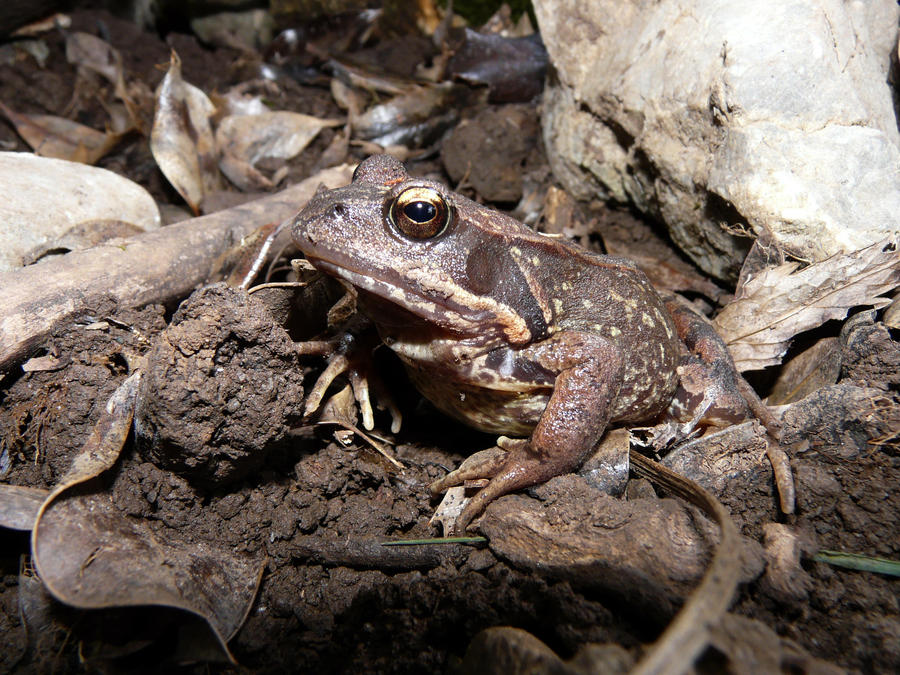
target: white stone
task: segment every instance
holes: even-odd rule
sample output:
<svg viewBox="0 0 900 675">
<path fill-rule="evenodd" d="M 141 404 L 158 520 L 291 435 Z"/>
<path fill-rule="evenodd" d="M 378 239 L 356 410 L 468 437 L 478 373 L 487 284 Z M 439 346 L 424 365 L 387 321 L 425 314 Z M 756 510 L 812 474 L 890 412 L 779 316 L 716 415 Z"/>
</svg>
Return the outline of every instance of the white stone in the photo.
<svg viewBox="0 0 900 675">
<path fill-rule="evenodd" d="M 629 202 L 666 223 L 674 240 L 709 274 L 734 279 L 749 242 L 725 231 L 723 225 L 747 224 L 756 234 L 767 233 L 791 253 L 805 259 L 820 260 L 835 252 L 856 249 L 900 231 L 900 138 L 887 74 L 896 50 L 900 9 L 894 1 L 785 0 L 777 3 L 751 3 L 721 0 L 535 0 L 535 11 L 553 66 L 544 100 L 544 133 L 554 173 L 577 197 L 601 196 Z"/>
<path fill-rule="evenodd" d="M 0 202 L 0 272 L 7 271 L 31 262 L 46 250 L 59 247 L 74 248 L 102 231 L 150 230 L 160 227 L 160 216 L 156 203 L 146 190 L 132 181 L 104 169 L 69 161 L 41 157 L 28 153 L 0 152 L 0 181 L 5 195 Z"/>
</svg>

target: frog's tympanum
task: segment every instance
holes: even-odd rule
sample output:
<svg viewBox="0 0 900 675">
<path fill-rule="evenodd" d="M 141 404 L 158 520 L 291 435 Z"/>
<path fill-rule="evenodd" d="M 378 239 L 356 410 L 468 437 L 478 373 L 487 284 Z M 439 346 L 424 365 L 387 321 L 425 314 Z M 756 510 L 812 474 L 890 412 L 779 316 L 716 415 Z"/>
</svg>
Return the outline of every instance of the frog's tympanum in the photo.
<svg viewBox="0 0 900 675">
<path fill-rule="evenodd" d="M 480 430 L 521 438 L 500 440 L 507 456 L 479 469 L 484 475 L 456 472 L 455 483 L 479 477 L 491 479 L 462 512 L 456 527 L 463 530 L 492 499 L 572 470 L 584 460 L 612 421 L 649 421 L 667 409 L 676 390 L 683 349 L 671 314 L 644 274 L 627 259 L 594 254 L 565 241 L 538 234 L 516 220 L 471 201 L 436 182 L 410 177 L 399 162 L 388 156 L 372 156 L 359 165 L 349 186 L 318 193 L 293 222 L 293 239 L 314 266 L 358 288 L 358 305 L 376 325 L 383 342 L 401 358 L 418 390 L 442 411 Z"/>
</svg>

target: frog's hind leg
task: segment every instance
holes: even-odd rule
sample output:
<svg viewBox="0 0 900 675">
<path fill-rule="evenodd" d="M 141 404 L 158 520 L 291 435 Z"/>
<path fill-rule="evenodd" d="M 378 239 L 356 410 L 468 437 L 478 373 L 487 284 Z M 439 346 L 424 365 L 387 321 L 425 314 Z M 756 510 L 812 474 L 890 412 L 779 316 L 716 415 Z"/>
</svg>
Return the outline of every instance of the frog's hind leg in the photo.
<svg viewBox="0 0 900 675">
<path fill-rule="evenodd" d="M 795 507 L 795 489 L 787 455 L 779 443 L 782 433 L 780 423 L 737 370 L 726 345 L 710 323 L 676 295 L 664 298 L 667 309 L 674 320 L 678 335 L 693 355 L 680 367 L 681 381 L 675 398 L 695 398 L 713 399 L 712 403 L 704 413 L 703 421 L 715 425 L 725 425 L 753 417 L 759 420 L 767 431 L 767 456 L 772 465 L 782 512 L 792 514 Z"/>
</svg>

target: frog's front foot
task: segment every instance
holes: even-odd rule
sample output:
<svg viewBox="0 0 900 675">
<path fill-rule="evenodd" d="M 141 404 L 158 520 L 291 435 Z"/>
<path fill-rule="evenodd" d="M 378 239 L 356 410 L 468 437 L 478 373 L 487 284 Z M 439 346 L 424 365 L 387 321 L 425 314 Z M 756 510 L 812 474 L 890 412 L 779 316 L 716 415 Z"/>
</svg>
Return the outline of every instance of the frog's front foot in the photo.
<svg viewBox="0 0 900 675">
<path fill-rule="evenodd" d="M 359 336 L 348 333 L 344 333 L 331 340 L 302 342 L 295 345 L 296 350 L 299 354 L 325 356 L 327 360 L 327 365 L 307 395 L 303 416 L 307 418 L 320 409 L 327 391 L 336 378 L 343 375 L 349 381 L 362 418 L 362 424 L 365 429 L 371 431 L 374 427 L 374 418 L 370 395 L 370 384 L 374 384 L 378 401 L 388 409 L 392 419 L 391 432 L 398 433 L 402 419 L 400 412 L 386 388 L 380 382 L 371 367 L 371 351 L 375 348 L 371 338 L 360 340 Z"/>
<path fill-rule="evenodd" d="M 472 454 L 465 459 L 460 466 L 443 477 L 431 483 L 429 488 L 433 495 L 438 495 L 453 487 L 460 486 L 468 482 L 481 481 L 485 482 L 496 475 L 506 462 L 508 457 L 508 451 L 498 445 Z"/>
<path fill-rule="evenodd" d="M 490 479 L 486 486 L 473 496 L 462 510 L 449 534 L 464 533 L 474 519 L 482 513 L 488 504 L 497 498 L 514 491 L 541 483 L 568 470 L 568 463 L 563 466 L 534 451 L 529 440 L 500 437 L 497 442 L 498 447 L 472 456 L 458 468 L 430 485 L 433 494 L 438 494 L 450 488 L 471 481 Z"/>
</svg>

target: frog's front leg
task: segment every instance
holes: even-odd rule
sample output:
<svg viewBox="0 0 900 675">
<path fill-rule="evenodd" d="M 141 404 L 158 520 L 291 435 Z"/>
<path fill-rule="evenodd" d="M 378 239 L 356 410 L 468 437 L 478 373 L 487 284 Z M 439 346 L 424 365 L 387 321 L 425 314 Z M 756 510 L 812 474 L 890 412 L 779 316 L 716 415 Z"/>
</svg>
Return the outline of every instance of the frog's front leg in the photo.
<svg viewBox="0 0 900 675">
<path fill-rule="evenodd" d="M 458 518 L 454 529 L 464 531 L 471 522 L 494 499 L 510 492 L 537 484 L 572 470 L 580 464 L 602 435 L 610 420 L 611 412 L 623 378 L 624 360 L 618 347 L 596 334 L 569 331 L 528 348 L 530 359 L 543 368 L 556 374 L 553 392 L 529 439 L 500 441 L 508 453 L 503 464 L 481 467 L 486 471 L 480 476 L 474 476 L 469 472 L 449 476 L 432 485 L 432 490 L 437 492 L 469 479 L 491 477 L 490 482 L 470 500 Z"/>
<path fill-rule="evenodd" d="M 327 366 L 321 373 L 307 395 L 303 416 L 308 418 L 321 407 L 326 392 L 337 377 L 344 375 L 348 379 L 362 419 L 363 427 L 368 430 L 374 429 L 374 419 L 369 390 L 371 383 L 376 387 L 375 392 L 380 403 L 388 409 L 392 418 L 391 432 L 398 433 L 402 419 L 401 413 L 385 388 L 372 370 L 372 353 L 380 341 L 371 323 L 359 315 L 355 315 L 334 338 L 327 340 L 316 340 L 296 343 L 296 352 L 304 356 L 314 355 L 327 357 Z"/>
</svg>

